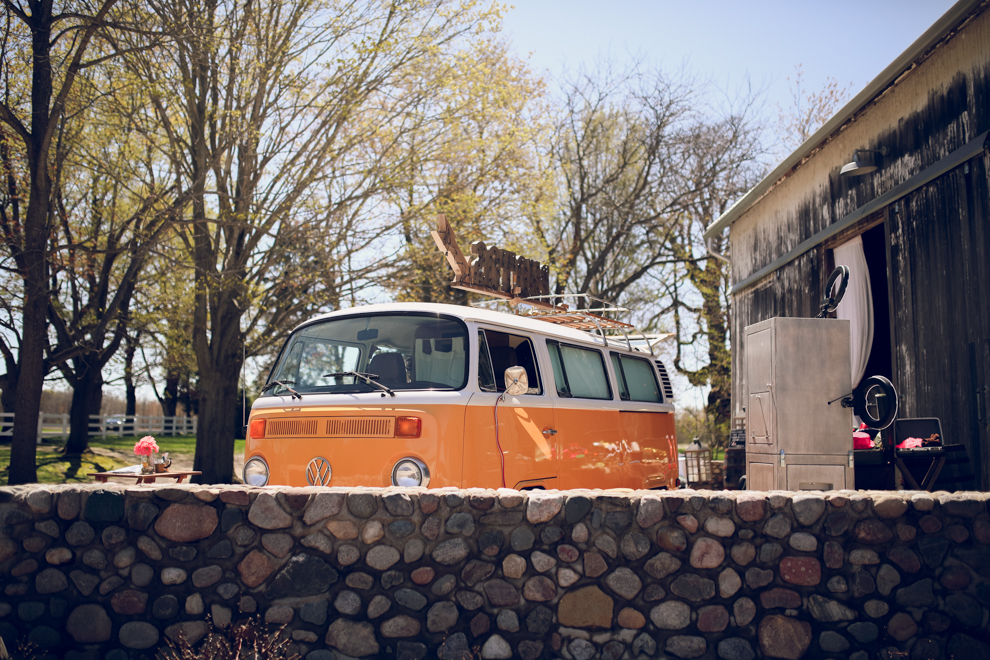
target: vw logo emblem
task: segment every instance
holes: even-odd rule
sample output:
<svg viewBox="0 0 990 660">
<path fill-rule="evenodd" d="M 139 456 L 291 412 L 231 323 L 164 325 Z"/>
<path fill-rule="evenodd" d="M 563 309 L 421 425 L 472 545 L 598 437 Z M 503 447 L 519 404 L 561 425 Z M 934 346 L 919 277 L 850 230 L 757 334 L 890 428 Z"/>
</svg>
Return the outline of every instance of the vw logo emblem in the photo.
<svg viewBox="0 0 990 660">
<path fill-rule="evenodd" d="M 331 480 L 332 472 L 330 463 L 326 458 L 320 457 L 316 457 L 309 462 L 306 469 L 306 477 L 308 484 L 316 486 L 327 486 Z"/>
</svg>

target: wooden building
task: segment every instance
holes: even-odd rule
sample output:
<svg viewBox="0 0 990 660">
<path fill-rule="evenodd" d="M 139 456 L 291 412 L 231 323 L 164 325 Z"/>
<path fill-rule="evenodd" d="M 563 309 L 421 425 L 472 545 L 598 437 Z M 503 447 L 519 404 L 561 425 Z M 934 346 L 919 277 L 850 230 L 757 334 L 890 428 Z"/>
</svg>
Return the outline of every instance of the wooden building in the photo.
<svg viewBox="0 0 990 660">
<path fill-rule="evenodd" d="M 866 343 L 865 375 L 880 374 L 892 379 L 900 398 L 899 417 L 940 417 L 945 443 L 965 445 L 975 478 L 957 487 L 990 489 L 990 239 L 990 1 L 960 0 L 906 51 L 797 150 L 707 229 L 706 239 L 728 229 L 732 270 L 733 416 L 744 416 L 743 328 L 772 317 L 815 317 L 839 247 L 861 240 L 872 298 L 872 343 Z"/>
</svg>

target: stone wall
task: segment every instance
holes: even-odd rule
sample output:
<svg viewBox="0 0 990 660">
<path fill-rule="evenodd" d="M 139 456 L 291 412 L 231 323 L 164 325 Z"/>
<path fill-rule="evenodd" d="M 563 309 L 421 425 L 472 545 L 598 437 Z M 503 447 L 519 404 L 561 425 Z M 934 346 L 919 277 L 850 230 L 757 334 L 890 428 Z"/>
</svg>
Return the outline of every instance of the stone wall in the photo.
<svg viewBox="0 0 990 660">
<path fill-rule="evenodd" d="M 207 614 L 220 627 L 253 615 L 270 624 L 285 624 L 296 651 L 309 660 L 355 657 L 442 658 L 566 658 L 579 660 L 654 657 L 748 659 L 756 657 L 874 659 L 881 650 L 898 651 L 889 658 L 988 658 L 990 589 L 990 527 L 984 494 L 870 493 L 843 491 L 828 494 L 586 491 L 520 493 L 515 491 L 208 487 L 204 486 L 132 487 L 126 486 L 0 487 L 0 633 L 6 642 L 27 638 L 54 658 L 147 658 L 181 631 L 194 642 L 205 634 Z"/>
</svg>

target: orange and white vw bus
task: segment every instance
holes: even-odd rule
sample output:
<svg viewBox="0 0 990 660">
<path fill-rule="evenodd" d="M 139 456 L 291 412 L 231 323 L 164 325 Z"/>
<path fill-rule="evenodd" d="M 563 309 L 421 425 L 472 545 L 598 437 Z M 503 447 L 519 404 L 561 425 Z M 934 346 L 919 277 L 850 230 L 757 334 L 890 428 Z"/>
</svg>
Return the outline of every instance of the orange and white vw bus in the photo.
<svg viewBox="0 0 990 660">
<path fill-rule="evenodd" d="M 253 485 L 402 486 L 516 488 L 672 488 L 678 483 L 674 412 L 668 375 L 645 341 L 639 350 L 631 340 L 610 338 L 565 326 L 558 317 L 533 318 L 479 308 L 438 304 L 398 303 L 354 308 L 322 315 L 297 327 L 288 338 L 251 413 L 246 444 L 244 482 Z M 506 369 L 514 376 L 506 393 Z"/>
</svg>

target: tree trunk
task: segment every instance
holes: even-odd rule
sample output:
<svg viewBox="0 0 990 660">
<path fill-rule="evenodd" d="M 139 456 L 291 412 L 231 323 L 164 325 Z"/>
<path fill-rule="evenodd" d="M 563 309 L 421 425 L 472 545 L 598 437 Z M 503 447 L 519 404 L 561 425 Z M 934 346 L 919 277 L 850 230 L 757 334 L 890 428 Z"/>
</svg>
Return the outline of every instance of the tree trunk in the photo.
<svg viewBox="0 0 990 660">
<path fill-rule="evenodd" d="M 219 335 L 210 344 L 219 348 L 210 364 L 199 364 L 200 382 L 199 411 L 194 469 L 204 472 L 194 480 L 200 483 L 233 483 L 233 468 L 234 438 L 237 425 L 236 412 L 238 404 L 238 383 L 241 366 L 241 350 L 239 341 L 224 342 Z M 234 320 L 234 329 L 239 336 L 238 320 Z"/>
<path fill-rule="evenodd" d="M 101 410 L 103 378 L 101 370 L 101 362 L 98 354 L 89 353 L 74 359 L 75 380 L 70 411 L 70 433 L 65 449 L 65 454 L 80 454 L 88 450 L 90 415 L 99 415 Z"/>
<path fill-rule="evenodd" d="M 167 417 L 175 416 L 179 399 L 179 388 L 181 376 L 177 371 L 170 371 L 166 373 L 163 394 L 161 400 L 163 415 Z"/>
<path fill-rule="evenodd" d="M 126 404 L 125 416 L 132 417 L 136 415 L 136 386 L 134 380 L 133 370 L 134 360 L 137 348 L 137 338 L 131 338 L 129 335 L 126 339 L 124 370 L 125 396 Z"/>
<path fill-rule="evenodd" d="M 8 483 L 12 485 L 35 482 L 37 478 L 36 465 L 37 428 L 45 371 L 45 353 L 48 328 L 47 322 L 48 300 L 48 265 L 46 259 L 48 236 L 48 207 L 51 191 L 51 184 L 47 167 L 47 151 L 35 136 L 44 135 L 44 128 L 35 126 L 30 144 L 33 175 L 24 231 L 23 275 L 24 299 L 18 359 L 19 371 L 16 386 L 15 412 Z M 50 99 L 50 70 L 47 93 Z M 45 39 L 51 35 L 43 31 Z"/>
</svg>

